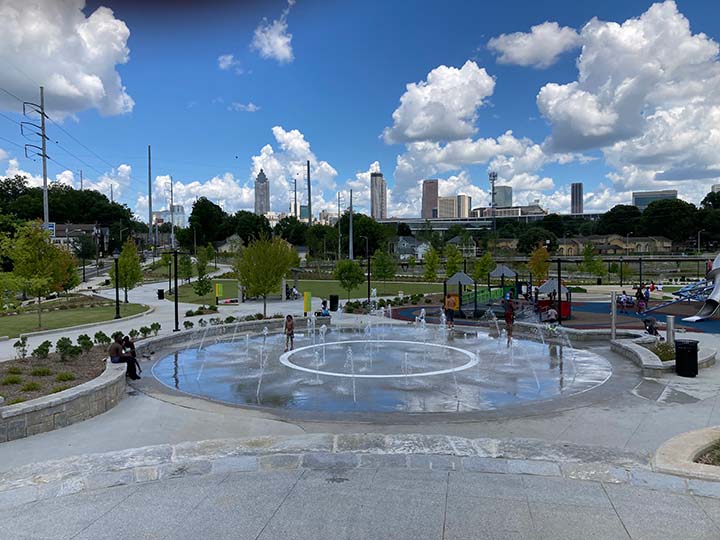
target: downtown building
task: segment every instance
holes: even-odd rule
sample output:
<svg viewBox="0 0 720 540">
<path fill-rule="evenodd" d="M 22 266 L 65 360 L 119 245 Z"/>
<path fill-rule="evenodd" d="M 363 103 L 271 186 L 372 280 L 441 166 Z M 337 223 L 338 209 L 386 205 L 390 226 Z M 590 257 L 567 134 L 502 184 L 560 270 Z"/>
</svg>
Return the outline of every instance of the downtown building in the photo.
<svg viewBox="0 0 720 540">
<path fill-rule="evenodd" d="M 262 215 L 269 213 L 270 207 L 269 182 L 262 168 L 256 178 L 255 185 L 255 214 Z"/>
<path fill-rule="evenodd" d="M 500 185 L 495 187 L 495 208 L 505 208 L 513 206 L 513 191 L 511 186 Z"/>
<path fill-rule="evenodd" d="M 371 199 L 371 217 L 376 220 L 385 219 L 387 218 L 387 186 L 382 173 L 380 172 L 372 172 L 370 177 Z"/>
<path fill-rule="evenodd" d="M 583 201 L 583 183 L 580 182 L 576 183 L 571 183 L 571 214 L 584 214 Z"/>
<path fill-rule="evenodd" d="M 426 219 L 438 218 L 438 191 L 439 181 L 436 179 L 423 180 L 422 189 L 422 197 L 421 218 Z"/>
<path fill-rule="evenodd" d="M 632 192 L 632 205 L 637 207 L 642 212 L 653 202 L 660 200 L 677 199 L 678 190 L 659 190 L 655 191 Z"/>
</svg>

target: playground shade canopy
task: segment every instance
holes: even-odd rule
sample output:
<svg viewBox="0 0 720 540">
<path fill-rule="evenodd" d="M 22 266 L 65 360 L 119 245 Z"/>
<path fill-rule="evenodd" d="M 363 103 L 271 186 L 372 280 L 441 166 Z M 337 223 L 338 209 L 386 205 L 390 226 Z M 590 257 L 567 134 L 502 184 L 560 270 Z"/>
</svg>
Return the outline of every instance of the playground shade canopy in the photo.
<svg viewBox="0 0 720 540">
<path fill-rule="evenodd" d="M 541 294 L 548 294 L 552 292 L 557 292 L 557 278 L 553 278 L 548 280 L 540 286 L 538 288 L 538 292 Z M 563 285 L 561 285 L 561 294 L 566 294 L 570 291 Z"/>
<path fill-rule="evenodd" d="M 494 270 L 490 273 L 490 277 L 495 278 L 505 277 L 512 278 L 516 277 L 516 272 L 504 265 L 498 264 Z"/>
<path fill-rule="evenodd" d="M 473 279 L 469 276 L 463 272 L 457 272 L 446 281 L 446 285 L 456 285 L 471 286 L 475 283 Z"/>
</svg>

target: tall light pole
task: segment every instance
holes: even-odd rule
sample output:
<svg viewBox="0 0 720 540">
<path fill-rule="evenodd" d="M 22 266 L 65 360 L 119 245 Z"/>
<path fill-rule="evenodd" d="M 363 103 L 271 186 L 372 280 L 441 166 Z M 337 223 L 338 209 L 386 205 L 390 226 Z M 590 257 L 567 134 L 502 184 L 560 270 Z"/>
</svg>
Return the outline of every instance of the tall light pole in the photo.
<svg viewBox="0 0 720 540">
<path fill-rule="evenodd" d="M 121 319 L 120 311 L 119 288 L 119 257 L 120 253 L 117 247 L 113 252 L 112 256 L 114 260 L 115 280 L 116 297 L 115 301 L 116 311 L 114 319 Z"/>
<path fill-rule="evenodd" d="M 369 245 L 369 241 L 367 236 L 360 236 L 360 238 L 364 238 L 366 242 L 366 247 L 367 269 L 367 299 L 368 305 L 370 304 L 371 290 L 371 270 L 370 266 Z"/>
</svg>

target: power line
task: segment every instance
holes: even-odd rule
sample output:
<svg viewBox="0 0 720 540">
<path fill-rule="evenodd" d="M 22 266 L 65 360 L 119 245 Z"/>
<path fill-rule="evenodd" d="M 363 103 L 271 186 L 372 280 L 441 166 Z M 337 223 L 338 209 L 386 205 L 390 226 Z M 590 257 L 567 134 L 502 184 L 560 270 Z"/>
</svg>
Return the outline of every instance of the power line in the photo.
<svg viewBox="0 0 720 540">
<path fill-rule="evenodd" d="M 8 90 L 4 88 L 0 87 L 0 91 L 1 91 L 7 94 L 15 99 L 21 103 L 23 103 L 24 100 L 23 100 L 13 93 Z"/>
<path fill-rule="evenodd" d="M 11 122 L 17 124 L 15 125 L 20 125 L 20 122 L 17 121 L 13 119 L 1 112 L 0 111 L 0 116 L 1 116 Z"/>
</svg>

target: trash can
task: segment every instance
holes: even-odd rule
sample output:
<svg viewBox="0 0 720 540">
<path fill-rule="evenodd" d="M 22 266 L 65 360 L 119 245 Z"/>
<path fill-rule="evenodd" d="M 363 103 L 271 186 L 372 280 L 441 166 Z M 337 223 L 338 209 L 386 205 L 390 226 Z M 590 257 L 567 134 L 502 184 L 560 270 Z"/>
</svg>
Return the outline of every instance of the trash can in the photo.
<svg viewBox="0 0 720 540">
<path fill-rule="evenodd" d="M 164 289 L 158 289 L 157 292 L 157 296 L 158 300 L 164 300 L 165 296 L 165 294 Z"/>
<path fill-rule="evenodd" d="M 597 285 L 602 285 L 602 278 L 598 277 L 597 280 Z"/>
<path fill-rule="evenodd" d="M 329 310 L 334 312 L 338 310 L 339 302 L 339 295 L 329 295 Z"/>
<path fill-rule="evenodd" d="M 698 373 L 698 341 L 685 339 L 675 339 L 676 369 L 677 375 L 685 377 L 695 377 Z"/>
</svg>

